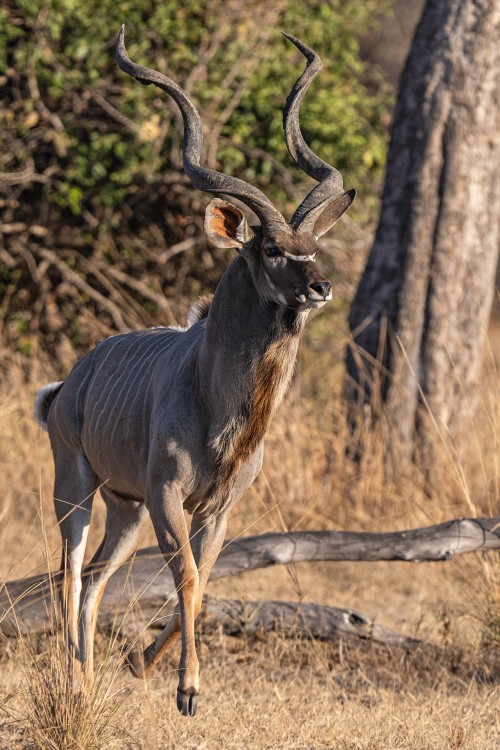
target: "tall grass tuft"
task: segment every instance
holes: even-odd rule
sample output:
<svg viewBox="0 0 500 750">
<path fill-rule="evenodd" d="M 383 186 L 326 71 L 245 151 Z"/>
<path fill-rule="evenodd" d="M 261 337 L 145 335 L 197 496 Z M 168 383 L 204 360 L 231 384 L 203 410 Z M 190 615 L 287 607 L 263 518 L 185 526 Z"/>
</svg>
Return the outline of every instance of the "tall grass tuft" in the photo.
<svg viewBox="0 0 500 750">
<path fill-rule="evenodd" d="M 63 636 L 55 635 L 45 641 L 43 651 L 38 654 L 36 641 L 25 636 L 21 640 L 21 659 L 25 686 L 19 711 L 19 721 L 27 730 L 34 745 L 40 750 L 108 750 L 130 746 L 133 740 L 125 735 L 126 722 L 122 712 L 126 709 L 123 691 L 118 685 L 120 663 L 117 658 L 111 659 L 108 655 L 98 670 L 92 686 L 76 683 L 68 666 L 68 649 Z"/>
</svg>

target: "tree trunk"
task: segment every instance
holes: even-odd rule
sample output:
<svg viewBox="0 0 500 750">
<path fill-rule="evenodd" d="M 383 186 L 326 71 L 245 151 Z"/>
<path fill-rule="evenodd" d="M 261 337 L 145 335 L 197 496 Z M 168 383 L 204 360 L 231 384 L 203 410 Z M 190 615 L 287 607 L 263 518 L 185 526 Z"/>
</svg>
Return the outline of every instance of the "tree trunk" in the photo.
<svg viewBox="0 0 500 750">
<path fill-rule="evenodd" d="M 497 0 L 427 0 L 401 80 L 395 112 L 379 224 L 366 267 L 353 303 L 349 320 L 353 340 L 347 355 L 349 397 L 354 417 L 368 412 L 372 418 L 383 413 L 387 420 L 386 441 L 396 462 L 404 465 L 414 458 L 418 444 L 427 455 L 427 463 L 433 460 L 433 446 L 445 436 L 457 438 L 467 404 L 472 404 L 474 389 L 481 366 L 488 321 L 493 300 L 495 271 L 498 257 L 500 218 L 500 140 L 497 133 L 500 110 L 500 5 Z"/>
</svg>

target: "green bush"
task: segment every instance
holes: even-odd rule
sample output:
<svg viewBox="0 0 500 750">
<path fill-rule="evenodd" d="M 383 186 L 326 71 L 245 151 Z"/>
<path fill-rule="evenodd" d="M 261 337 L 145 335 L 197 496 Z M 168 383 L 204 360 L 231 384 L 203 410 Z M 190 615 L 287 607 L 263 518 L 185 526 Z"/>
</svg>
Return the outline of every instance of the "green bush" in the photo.
<svg viewBox="0 0 500 750">
<path fill-rule="evenodd" d="M 44 200 L 77 216 L 88 210 L 98 221 L 119 208 L 144 184 L 179 170 L 179 125 L 175 107 L 158 89 L 143 87 L 119 71 L 114 58 L 114 41 L 121 22 L 126 21 L 128 50 L 132 59 L 167 72 L 190 90 L 201 111 L 208 136 L 206 157 L 211 165 L 239 175 L 263 188 L 284 207 L 285 192 L 272 161 L 261 158 L 260 149 L 283 165 L 290 166 L 282 130 L 280 112 L 292 84 L 304 67 L 304 58 L 278 33 L 281 28 L 303 39 L 321 54 L 326 67 L 307 95 L 301 119 L 304 136 L 313 149 L 344 172 L 347 184 L 364 187 L 379 176 L 385 155 L 388 96 L 360 58 L 358 38 L 373 22 L 382 5 L 375 0 L 355 0 L 351 3 L 290 0 L 269 11 L 267 2 L 224 2 L 220 0 L 198 0 L 155 2 L 53 0 L 45 4 L 24 0 L 8 0 L 0 15 L 0 70 L 7 70 L 0 121 L 4 155 L 1 168 L 8 172 L 23 169 L 32 158 L 37 173 L 50 175 L 43 191 Z M 303 175 L 296 169 L 292 179 L 302 181 Z"/>
<path fill-rule="evenodd" d="M 150 0 L 46 0 L 5 0 L 0 13 L 0 236 L 0 294 L 4 319 L 0 331 L 0 347 L 9 346 L 27 357 L 45 351 L 63 375 L 72 359 L 112 332 L 182 320 L 190 299 L 214 288 L 229 257 L 226 252 L 204 248 L 202 233 L 204 196 L 192 188 L 183 173 L 181 156 L 182 122 L 175 104 L 156 87 L 145 87 L 118 70 L 113 45 L 121 23 L 126 22 L 128 51 L 133 60 L 165 72 L 185 87 L 199 107 L 205 125 L 204 164 L 238 176 L 262 188 L 288 217 L 313 183 L 288 157 L 280 113 L 291 87 L 304 68 L 304 57 L 279 33 L 283 28 L 318 50 L 326 66 L 303 101 L 301 121 L 305 139 L 320 156 L 343 171 L 346 187 L 357 187 L 363 196 L 354 207 L 366 216 L 374 205 L 386 148 L 389 97 L 376 72 L 360 59 L 358 37 L 367 31 L 388 0 L 321 1 L 277 0 L 270 10 L 268 0 L 195 0 L 154 2 Z"/>
</svg>

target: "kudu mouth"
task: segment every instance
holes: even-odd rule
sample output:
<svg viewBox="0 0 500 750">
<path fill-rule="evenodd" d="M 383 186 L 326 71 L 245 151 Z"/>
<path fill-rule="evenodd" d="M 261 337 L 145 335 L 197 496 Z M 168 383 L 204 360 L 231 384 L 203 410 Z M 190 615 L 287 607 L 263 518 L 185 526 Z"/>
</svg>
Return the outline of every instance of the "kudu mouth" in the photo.
<svg viewBox="0 0 500 750">
<path fill-rule="evenodd" d="M 332 299 L 332 284 L 328 281 L 319 281 L 311 283 L 306 289 L 298 287 L 294 290 L 296 300 L 302 304 L 307 304 L 311 307 L 320 307 Z"/>
</svg>

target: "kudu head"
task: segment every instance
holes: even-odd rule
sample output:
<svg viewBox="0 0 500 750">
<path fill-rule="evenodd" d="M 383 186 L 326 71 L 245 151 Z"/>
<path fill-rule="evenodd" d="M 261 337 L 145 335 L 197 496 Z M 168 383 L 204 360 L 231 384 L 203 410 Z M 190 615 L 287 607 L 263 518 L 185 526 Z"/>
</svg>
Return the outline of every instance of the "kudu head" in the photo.
<svg viewBox="0 0 500 750">
<path fill-rule="evenodd" d="M 344 191 L 341 173 L 326 163 L 311 151 L 304 141 L 299 124 L 299 110 L 302 99 L 310 84 L 322 67 L 321 59 L 314 51 L 293 37 L 284 34 L 307 58 L 307 67 L 293 87 L 286 101 L 283 117 L 286 142 L 290 154 L 299 167 L 319 183 L 304 199 L 288 223 L 267 197 L 258 189 L 240 179 L 200 166 L 200 158 L 202 145 L 202 123 L 198 112 L 184 91 L 168 77 L 154 70 L 135 64 L 127 56 L 124 41 L 124 24 L 117 40 L 117 58 L 120 68 L 145 85 L 154 84 L 169 94 L 180 107 L 184 123 L 183 164 L 186 174 L 194 186 L 203 191 L 235 197 L 253 210 L 260 220 L 260 226 L 251 228 L 240 208 L 217 197 L 206 206 L 205 231 L 208 240 L 214 247 L 235 248 L 246 261 L 258 292 L 262 300 L 299 311 L 321 306 L 332 297 L 330 282 L 325 279 L 315 258 L 319 248 L 318 239 L 334 225 L 354 200 L 355 190 Z"/>
</svg>

